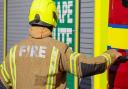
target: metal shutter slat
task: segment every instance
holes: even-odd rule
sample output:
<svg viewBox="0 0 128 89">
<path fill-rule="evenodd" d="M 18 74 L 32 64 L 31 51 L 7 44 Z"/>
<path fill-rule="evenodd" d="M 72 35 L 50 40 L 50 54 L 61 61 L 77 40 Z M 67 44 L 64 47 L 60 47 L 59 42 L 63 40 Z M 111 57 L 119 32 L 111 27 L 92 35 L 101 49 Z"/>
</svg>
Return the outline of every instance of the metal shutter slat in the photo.
<svg viewBox="0 0 128 89">
<path fill-rule="evenodd" d="M 8 13 L 7 18 L 7 22 L 8 26 L 6 27 L 8 27 L 7 32 L 8 36 L 7 34 L 7 49 L 8 51 L 13 44 L 14 46 L 14 44 L 22 39 L 27 37 L 28 35 L 28 30 L 29 26 L 28 19 L 28 13 L 30 12 L 28 12 L 30 4 L 31 4 L 32 0 L 8 0 L 7 5 Z M 14 35 L 16 34 L 20 34 L 18 36 Z"/>
<path fill-rule="evenodd" d="M 94 35 L 93 37 L 94 32 L 93 34 L 94 30 L 94 0 L 80 0 L 80 52 L 86 54 L 87 57 L 93 56 L 93 41 Z M 80 84 L 80 89 L 90 89 L 94 88 L 92 86 L 92 78 L 90 77 L 86 77 L 88 78 L 82 78 Z"/>
<path fill-rule="evenodd" d="M 3 33 L 4 33 L 3 31 L 4 27 L 3 28 L 4 22 L 4 18 L 3 20 L 4 16 L 3 12 L 4 12 L 3 0 L 1 0 L 0 3 L 0 64 L 2 62 L 3 56 Z"/>
</svg>

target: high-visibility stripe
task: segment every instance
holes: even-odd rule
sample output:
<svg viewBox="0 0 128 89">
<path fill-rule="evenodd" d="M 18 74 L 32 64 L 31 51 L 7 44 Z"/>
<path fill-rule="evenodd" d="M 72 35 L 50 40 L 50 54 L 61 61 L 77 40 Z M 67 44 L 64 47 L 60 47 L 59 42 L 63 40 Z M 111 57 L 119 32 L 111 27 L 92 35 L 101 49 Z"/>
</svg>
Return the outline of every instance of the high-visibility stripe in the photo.
<svg viewBox="0 0 128 89">
<path fill-rule="evenodd" d="M 15 82 L 15 88 L 13 89 L 16 89 L 16 58 L 15 60 L 16 56 L 16 50 L 17 46 L 15 46 L 14 51 L 14 55 L 13 53 L 14 57 L 13 62 L 14 66 L 14 70 Z"/>
<path fill-rule="evenodd" d="M 79 55 L 80 54 L 75 52 L 71 54 L 70 59 L 70 72 L 75 75 L 77 75 L 77 65 L 76 67 L 77 62 L 77 58 Z"/>
<path fill-rule="evenodd" d="M 77 57 L 81 54 L 77 53 L 75 57 L 74 66 L 74 71 L 75 69 L 74 74 L 75 75 L 77 75 Z M 76 76 L 74 76 L 75 80 L 75 87 L 74 85 L 75 88 L 73 89 L 78 89 L 78 77 Z"/>
<path fill-rule="evenodd" d="M 6 64 L 4 60 L 3 62 L 3 66 L 5 73 L 6 74 L 8 79 L 10 79 L 9 73 L 7 71 Z"/>
<path fill-rule="evenodd" d="M 102 54 L 101 56 L 105 57 L 105 58 L 107 62 L 107 68 L 112 62 L 111 63 L 111 58 L 110 54 L 106 53 Z"/>
<path fill-rule="evenodd" d="M 1 65 L 1 72 L 5 82 L 8 83 L 9 81 L 9 80 L 4 70 L 3 65 Z"/>
<path fill-rule="evenodd" d="M 78 77 L 76 76 L 74 76 L 74 81 L 75 79 L 74 84 L 74 89 L 78 89 Z"/>
<path fill-rule="evenodd" d="M 80 54 L 78 52 L 75 56 L 74 63 L 74 71 L 75 69 L 74 74 L 75 75 L 77 75 L 77 59 Z"/>
<path fill-rule="evenodd" d="M 74 62 L 74 58 L 77 53 L 78 52 L 75 52 L 71 54 L 70 59 L 70 72 L 73 73 L 74 73 L 74 68 L 73 64 Z"/>
<path fill-rule="evenodd" d="M 47 82 L 46 89 L 52 89 L 53 85 L 54 77 L 55 72 L 56 72 L 57 58 L 59 50 L 55 47 L 54 46 L 52 52 L 51 57 L 50 64 L 48 77 Z"/>
<path fill-rule="evenodd" d="M 75 75 L 77 75 L 77 58 L 80 54 L 76 52 L 75 52 L 71 54 L 70 59 L 70 72 Z M 74 83 L 75 85 L 74 84 L 74 89 L 78 89 L 78 77 L 76 76 L 74 76 L 74 81 L 75 79 Z"/>
<path fill-rule="evenodd" d="M 11 48 L 10 51 L 9 55 L 10 67 L 12 80 L 12 84 L 14 87 L 14 78 L 13 74 L 12 61 L 12 52 L 13 48 Z"/>
<path fill-rule="evenodd" d="M 16 65 L 15 58 L 16 50 L 17 46 L 15 46 L 15 47 L 10 49 L 10 57 L 9 55 L 10 59 L 10 66 L 12 79 L 12 83 L 13 87 L 12 85 L 13 89 L 16 89 Z"/>
<path fill-rule="evenodd" d="M 1 67 L 1 72 L 4 79 L 6 83 L 8 83 L 10 79 L 9 72 L 8 74 L 5 61 L 4 59 L 3 64 L 0 65 Z"/>
</svg>

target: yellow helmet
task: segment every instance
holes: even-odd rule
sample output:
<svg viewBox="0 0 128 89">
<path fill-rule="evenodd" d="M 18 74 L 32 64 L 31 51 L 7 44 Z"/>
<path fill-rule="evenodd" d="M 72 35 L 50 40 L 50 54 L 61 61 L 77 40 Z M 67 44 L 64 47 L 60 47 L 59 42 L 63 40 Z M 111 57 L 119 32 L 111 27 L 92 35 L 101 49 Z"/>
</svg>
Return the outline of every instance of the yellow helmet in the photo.
<svg viewBox="0 0 128 89">
<path fill-rule="evenodd" d="M 56 6 L 54 1 L 52 0 L 33 0 L 32 4 L 30 8 L 29 17 L 29 23 L 32 25 L 43 26 L 52 27 L 56 27 L 57 23 L 58 17 Z"/>
</svg>

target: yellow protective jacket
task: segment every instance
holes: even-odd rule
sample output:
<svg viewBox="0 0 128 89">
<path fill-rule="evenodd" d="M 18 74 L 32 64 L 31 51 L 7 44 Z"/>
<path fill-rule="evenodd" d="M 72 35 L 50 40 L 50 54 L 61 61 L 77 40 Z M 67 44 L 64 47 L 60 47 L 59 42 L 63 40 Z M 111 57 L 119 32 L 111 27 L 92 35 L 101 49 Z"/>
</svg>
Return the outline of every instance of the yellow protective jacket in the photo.
<svg viewBox="0 0 128 89">
<path fill-rule="evenodd" d="M 29 37 L 21 41 L 11 48 L 6 58 L 1 65 L 0 74 L 0 78 L 4 85 L 9 89 L 66 89 L 66 72 L 70 72 L 76 76 L 81 77 L 92 76 L 90 75 L 98 74 L 104 72 L 107 67 L 108 66 L 109 66 L 111 61 L 113 62 L 112 58 L 116 57 L 115 56 L 115 55 L 108 51 L 101 56 L 95 58 L 91 58 L 87 59 L 85 55 L 80 53 L 74 52 L 65 44 L 51 38 L 51 33 L 48 29 L 41 27 L 33 27 L 28 31 L 30 32 Z"/>
</svg>

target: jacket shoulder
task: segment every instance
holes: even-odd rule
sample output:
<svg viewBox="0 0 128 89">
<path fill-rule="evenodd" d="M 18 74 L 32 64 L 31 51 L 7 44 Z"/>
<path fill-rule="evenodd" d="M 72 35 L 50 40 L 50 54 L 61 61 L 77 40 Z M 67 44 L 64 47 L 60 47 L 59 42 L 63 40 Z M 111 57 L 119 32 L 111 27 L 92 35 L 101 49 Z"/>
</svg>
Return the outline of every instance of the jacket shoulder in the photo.
<svg viewBox="0 0 128 89">
<path fill-rule="evenodd" d="M 68 47 L 68 45 L 64 43 L 54 39 L 51 40 L 54 41 L 53 44 L 54 42 L 53 46 L 57 47 L 60 51 L 61 52 L 65 52 Z"/>
</svg>

